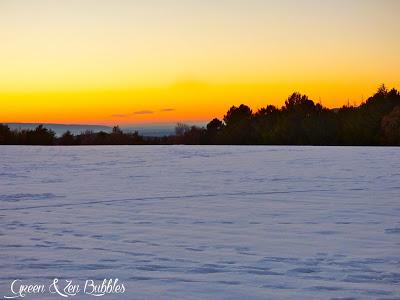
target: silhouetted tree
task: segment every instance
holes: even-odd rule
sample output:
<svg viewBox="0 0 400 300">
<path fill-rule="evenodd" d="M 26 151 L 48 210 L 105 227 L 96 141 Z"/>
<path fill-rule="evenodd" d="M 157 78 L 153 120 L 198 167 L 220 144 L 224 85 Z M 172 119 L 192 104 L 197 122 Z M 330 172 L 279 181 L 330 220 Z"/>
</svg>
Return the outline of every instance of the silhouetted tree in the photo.
<svg viewBox="0 0 400 300">
<path fill-rule="evenodd" d="M 60 137 L 59 142 L 60 145 L 75 145 L 76 143 L 74 135 L 68 130 Z"/>
<path fill-rule="evenodd" d="M 34 130 L 31 130 L 21 131 L 21 134 L 17 137 L 19 137 L 19 143 L 31 145 L 54 145 L 55 143 L 55 134 L 53 131 L 46 128 L 42 125 L 38 125 Z"/>
<path fill-rule="evenodd" d="M 188 132 L 190 131 L 190 126 L 186 125 L 188 124 L 181 123 L 177 123 L 176 127 L 175 128 L 175 134 L 178 136 L 183 136 Z"/>
<path fill-rule="evenodd" d="M 253 125 L 255 138 L 259 144 L 272 144 L 276 143 L 276 137 L 275 139 L 276 132 L 275 128 L 280 114 L 280 110 L 272 105 L 268 105 L 264 108 L 260 108 L 253 117 L 254 120 Z"/>
<path fill-rule="evenodd" d="M 0 124 L 0 144 L 12 144 L 14 143 L 13 139 L 13 135 L 10 129 L 7 125 Z"/>
<path fill-rule="evenodd" d="M 277 119 L 273 135 L 273 139 L 280 144 L 295 144 L 299 145 L 304 144 L 322 144 L 322 140 L 329 141 L 325 127 L 330 127 L 328 120 L 332 120 L 332 116 L 328 119 L 328 115 L 333 113 L 328 110 L 324 110 L 320 104 L 316 104 L 305 95 L 302 95 L 298 93 L 294 93 L 285 101 L 285 105 L 282 109 L 280 115 Z"/>
<path fill-rule="evenodd" d="M 251 127 L 252 123 L 252 110 L 247 106 L 242 104 L 238 107 L 234 106 L 230 108 L 224 117 L 224 121 L 226 125 L 224 132 L 223 139 L 223 143 L 230 144 L 250 144 L 254 141 L 253 136 L 253 132 Z"/>
<path fill-rule="evenodd" d="M 123 133 L 119 126 L 114 126 L 112 129 L 112 134 L 118 135 L 122 135 Z"/>
<path fill-rule="evenodd" d="M 384 117 L 383 118 L 381 127 L 382 129 L 382 143 L 388 145 L 400 145 L 400 106 L 398 106 L 393 109 L 391 113 L 390 113 Z"/>
<path fill-rule="evenodd" d="M 247 106 L 243 104 L 242 103 L 239 107 L 233 106 L 230 108 L 224 117 L 224 121 L 227 126 L 235 126 L 241 122 L 245 122 L 250 120 L 252 116 L 252 112 L 250 108 Z"/>
<path fill-rule="evenodd" d="M 222 121 L 216 118 L 213 119 L 213 120 L 208 123 L 206 127 L 205 138 L 205 143 L 208 144 L 218 144 L 222 143 L 221 138 L 221 133 L 224 128 L 224 125 Z"/>
<path fill-rule="evenodd" d="M 223 122 L 220 120 L 216 118 L 213 119 L 213 120 L 208 123 L 206 127 L 208 132 L 218 132 L 218 131 L 222 130 L 223 126 Z"/>
</svg>

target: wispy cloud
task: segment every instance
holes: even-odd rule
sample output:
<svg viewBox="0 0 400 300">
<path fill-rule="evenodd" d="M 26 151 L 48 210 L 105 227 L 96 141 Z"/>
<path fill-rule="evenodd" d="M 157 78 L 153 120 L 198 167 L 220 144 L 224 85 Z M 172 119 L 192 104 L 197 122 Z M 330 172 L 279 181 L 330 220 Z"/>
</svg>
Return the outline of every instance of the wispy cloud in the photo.
<svg viewBox="0 0 400 300">
<path fill-rule="evenodd" d="M 112 117 L 119 118 L 124 118 L 131 117 L 137 115 L 141 115 L 152 114 L 155 112 L 151 110 L 139 110 L 141 111 L 137 111 L 130 113 L 123 114 L 125 113 L 118 114 L 115 114 L 111 115 Z"/>
<path fill-rule="evenodd" d="M 171 112 L 176 110 L 173 108 L 164 108 L 159 111 L 164 112 Z"/>
<path fill-rule="evenodd" d="M 129 114 L 114 114 L 110 116 L 113 116 L 111 117 L 124 118 L 129 116 Z"/>
<path fill-rule="evenodd" d="M 140 110 L 142 111 L 137 111 L 133 112 L 134 115 L 138 115 L 149 114 L 153 114 L 154 112 L 150 110 Z"/>
</svg>

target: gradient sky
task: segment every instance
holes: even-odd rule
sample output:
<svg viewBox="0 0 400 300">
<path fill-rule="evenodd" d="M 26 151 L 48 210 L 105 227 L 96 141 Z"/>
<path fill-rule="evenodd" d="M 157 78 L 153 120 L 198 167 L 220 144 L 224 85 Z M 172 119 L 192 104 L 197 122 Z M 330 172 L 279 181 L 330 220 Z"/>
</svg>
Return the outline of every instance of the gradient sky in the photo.
<svg viewBox="0 0 400 300">
<path fill-rule="evenodd" d="M 296 91 L 309 95 L 312 99 L 329 107 L 338 107 L 348 102 L 357 104 L 372 94 L 382 82 L 391 87 L 400 88 L 400 0 L 144 0 L 95 0 L 22 1 L 14 0 L 0 0 L 0 122 L 31 122 L 119 124 L 208 120 L 215 116 L 221 118 L 230 106 L 245 103 L 255 109 L 271 104 L 282 105 L 289 94 Z"/>
</svg>

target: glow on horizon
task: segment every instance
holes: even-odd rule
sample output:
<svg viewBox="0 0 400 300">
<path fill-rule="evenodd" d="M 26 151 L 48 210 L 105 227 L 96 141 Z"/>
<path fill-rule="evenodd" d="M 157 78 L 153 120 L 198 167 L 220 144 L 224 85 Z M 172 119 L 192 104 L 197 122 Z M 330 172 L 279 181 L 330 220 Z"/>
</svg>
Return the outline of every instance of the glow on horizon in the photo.
<svg viewBox="0 0 400 300">
<path fill-rule="evenodd" d="M 295 91 L 306 94 L 315 101 L 329 107 L 338 107 L 348 102 L 357 104 L 372 94 L 382 82 L 391 87 L 400 87 L 400 40 L 397 35 L 400 31 L 400 22 L 396 15 L 400 8 L 400 1 L 392 0 L 305 0 L 300 2 L 295 0 L 267 1 L 212 0 L 84 1 L 20 1 L 2 0 L 0 4 L 0 104 L 0 122 L 23 122 L 121 124 L 209 120 L 214 117 L 222 117 L 230 106 L 245 103 L 255 110 L 268 104 L 282 105 L 287 96 Z"/>
</svg>

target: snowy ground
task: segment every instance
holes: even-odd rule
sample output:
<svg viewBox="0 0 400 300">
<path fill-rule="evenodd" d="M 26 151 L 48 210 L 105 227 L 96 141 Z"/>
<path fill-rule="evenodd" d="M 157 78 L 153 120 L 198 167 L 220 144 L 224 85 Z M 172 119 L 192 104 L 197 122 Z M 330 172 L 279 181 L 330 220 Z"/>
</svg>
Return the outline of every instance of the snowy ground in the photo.
<svg viewBox="0 0 400 300">
<path fill-rule="evenodd" d="M 181 146 L 28 147 L 0 146 L 0 298 L 9 293 L 11 280 L 18 278 L 27 282 L 50 282 L 54 277 L 77 280 L 117 278 L 125 284 L 126 292 L 121 296 L 105 296 L 100 299 L 400 299 L 400 148 L 332 147 L 219 147 Z M 23 299 L 62 299 L 46 295 L 28 296 Z M 94 299 L 80 294 L 73 299 Z"/>
</svg>

